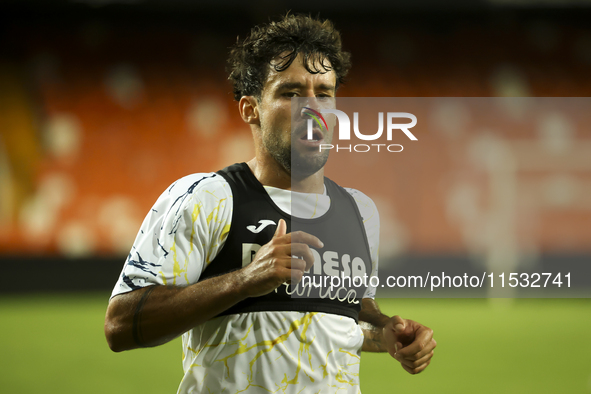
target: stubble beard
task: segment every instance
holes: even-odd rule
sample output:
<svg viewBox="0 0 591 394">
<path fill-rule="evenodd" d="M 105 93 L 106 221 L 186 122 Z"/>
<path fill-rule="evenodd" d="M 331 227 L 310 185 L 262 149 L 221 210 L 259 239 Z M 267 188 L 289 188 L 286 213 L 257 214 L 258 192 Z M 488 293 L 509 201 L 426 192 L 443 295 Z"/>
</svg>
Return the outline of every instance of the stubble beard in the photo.
<svg viewBox="0 0 591 394">
<path fill-rule="evenodd" d="M 329 151 L 325 150 L 319 155 L 315 155 L 311 157 L 306 157 L 292 148 L 292 141 L 286 142 L 281 139 L 281 133 L 271 132 L 263 134 L 267 136 L 263 140 L 263 144 L 266 150 L 285 171 L 292 177 L 298 179 L 302 179 L 314 174 L 323 168 L 328 159 Z"/>
</svg>

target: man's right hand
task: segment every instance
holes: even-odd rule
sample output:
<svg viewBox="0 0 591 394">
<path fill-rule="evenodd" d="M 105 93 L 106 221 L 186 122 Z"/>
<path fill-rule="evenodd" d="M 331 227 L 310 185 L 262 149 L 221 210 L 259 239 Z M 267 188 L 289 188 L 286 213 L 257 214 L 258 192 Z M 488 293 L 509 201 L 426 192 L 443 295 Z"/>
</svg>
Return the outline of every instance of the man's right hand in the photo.
<svg viewBox="0 0 591 394">
<path fill-rule="evenodd" d="M 283 283 L 299 283 L 304 273 L 312 267 L 314 260 L 310 247 L 321 248 L 325 246 L 316 236 L 300 231 L 293 232 L 286 234 L 287 226 L 285 221 L 280 219 L 274 237 L 257 252 L 253 261 L 241 270 L 244 277 L 244 287 L 247 297 L 256 297 L 270 293 Z"/>
</svg>

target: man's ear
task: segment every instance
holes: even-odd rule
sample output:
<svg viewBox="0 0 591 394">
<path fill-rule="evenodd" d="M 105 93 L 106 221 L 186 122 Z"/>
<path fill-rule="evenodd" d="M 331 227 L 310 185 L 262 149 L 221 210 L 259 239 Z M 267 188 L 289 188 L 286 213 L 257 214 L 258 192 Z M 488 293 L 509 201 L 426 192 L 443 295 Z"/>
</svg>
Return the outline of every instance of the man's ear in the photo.
<svg viewBox="0 0 591 394">
<path fill-rule="evenodd" d="M 258 103 L 257 99 L 253 96 L 242 96 L 239 102 L 239 110 L 241 118 L 248 124 L 260 124 Z"/>
</svg>

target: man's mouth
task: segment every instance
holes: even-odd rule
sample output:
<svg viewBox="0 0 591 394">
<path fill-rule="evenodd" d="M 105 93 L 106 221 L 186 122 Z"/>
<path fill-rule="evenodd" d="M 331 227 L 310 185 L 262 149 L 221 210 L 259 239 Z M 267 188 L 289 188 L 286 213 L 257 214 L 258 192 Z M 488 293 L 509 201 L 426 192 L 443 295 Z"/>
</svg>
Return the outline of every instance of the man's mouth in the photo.
<svg viewBox="0 0 591 394">
<path fill-rule="evenodd" d="M 300 137 L 300 140 L 312 141 L 313 142 L 318 142 L 323 140 L 323 134 L 322 132 L 319 128 L 315 127 L 312 130 L 312 137 L 310 140 L 308 130 Z"/>
</svg>

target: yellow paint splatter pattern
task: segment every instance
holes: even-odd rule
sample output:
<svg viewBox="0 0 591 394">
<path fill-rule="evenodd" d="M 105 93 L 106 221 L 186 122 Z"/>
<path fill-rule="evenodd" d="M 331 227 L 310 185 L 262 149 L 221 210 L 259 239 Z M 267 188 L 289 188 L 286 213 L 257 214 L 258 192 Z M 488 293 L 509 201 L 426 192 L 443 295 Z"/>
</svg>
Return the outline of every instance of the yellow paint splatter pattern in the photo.
<svg viewBox="0 0 591 394">
<path fill-rule="evenodd" d="M 196 392 L 207 387 L 213 391 L 227 393 L 311 393 L 320 392 L 359 393 L 359 357 L 363 336 L 357 324 L 350 319 L 328 314 L 291 312 L 260 312 L 220 317 L 194 329 L 184 336 L 183 343 L 187 356 L 184 361 L 185 373 L 179 392 L 189 387 L 197 387 Z"/>
<path fill-rule="evenodd" d="M 354 393 L 359 393 L 359 357 L 363 336 L 360 328 L 353 320 L 336 315 L 294 312 L 259 312 L 215 318 L 183 334 L 182 364 L 185 372 L 178 393 Z M 225 242 L 230 231 L 232 214 L 232 194 L 228 183 L 210 174 L 194 174 L 178 181 L 160 197 L 143 223 L 133 248 L 150 265 L 139 267 L 127 264 L 112 294 L 116 295 L 147 284 L 184 285 L 195 283 L 203 270 L 215 257 Z M 372 201 L 361 193 L 349 191 L 357 201 L 368 234 L 374 267 L 377 268 L 377 253 L 379 220 Z M 321 216 L 325 209 L 316 194 L 307 200 L 309 218 Z M 187 195 L 187 190 L 193 190 L 193 195 Z"/>
</svg>

